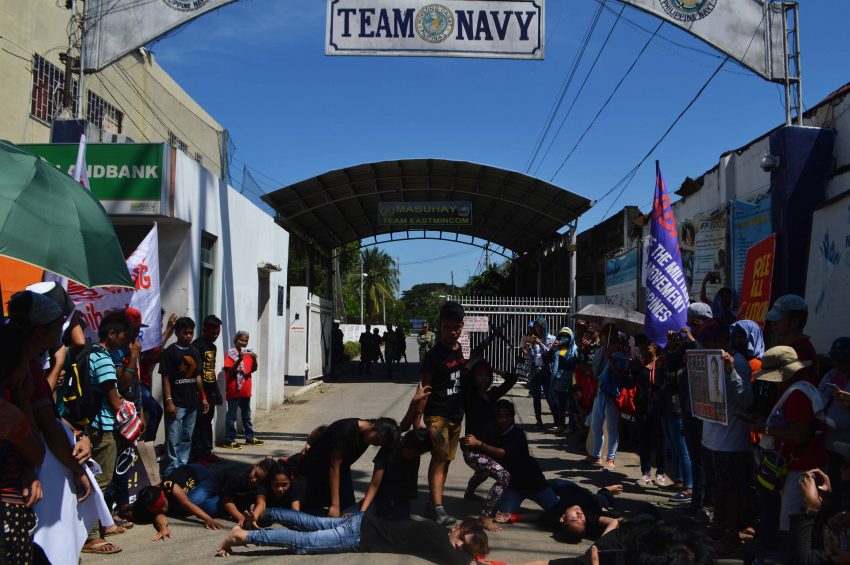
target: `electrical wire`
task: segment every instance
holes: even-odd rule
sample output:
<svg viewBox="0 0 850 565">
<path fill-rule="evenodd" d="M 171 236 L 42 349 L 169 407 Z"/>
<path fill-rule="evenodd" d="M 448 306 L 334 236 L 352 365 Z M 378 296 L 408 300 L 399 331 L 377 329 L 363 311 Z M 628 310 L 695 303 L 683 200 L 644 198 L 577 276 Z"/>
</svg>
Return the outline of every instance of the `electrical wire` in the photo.
<svg viewBox="0 0 850 565">
<path fill-rule="evenodd" d="M 575 95 L 571 104 L 563 118 L 555 134 L 552 138 L 543 156 L 540 160 L 534 174 L 537 175 L 537 173 L 549 154 L 565 123 L 572 111 L 577 101 L 584 89 L 604 50 L 613 34 L 614 31 L 620 21 L 626 4 L 623 5 L 597 54 L 582 83 L 578 91 Z"/>
<path fill-rule="evenodd" d="M 596 121 L 611 101 L 628 76 L 629 76 L 651 43 L 663 26 L 665 22 L 661 21 L 655 31 L 647 40 L 625 73 L 589 124 L 550 179 L 550 183 L 560 172 L 566 163 L 592 128 Z"/>
<path fill-rule="evenodd" d="M 582 41 L 571 68 L 563 82 L 558 96 L 548 116 L 544 127 L 535 144 L 535 147 L 526 165 L 526 173 L 528 173 L 533 165 L 546 138 L 568 90 L 590 40 L 595 30 L 602 12 L 603 6 L 600 5 L 594 15 Z"/>
<path fill-rule="evenodd" d="M 640 168 L 665 139 L 681 119 L 697 101 L 710 84 L 718 74 L 729 59 L 729 57 L 726 57 L 703 84 L 696 94 L 676 117 L 671 124 L 635 167 L 628 172 L 617 184 L 597 201 L 597 203 L 605 198 L 613 192 L 617 186 L 622 185 L 620 191 L 603 216 L 603 221 L 613 207 L 619 200 L 624 192 L 631 182 Z"/>
</svg>

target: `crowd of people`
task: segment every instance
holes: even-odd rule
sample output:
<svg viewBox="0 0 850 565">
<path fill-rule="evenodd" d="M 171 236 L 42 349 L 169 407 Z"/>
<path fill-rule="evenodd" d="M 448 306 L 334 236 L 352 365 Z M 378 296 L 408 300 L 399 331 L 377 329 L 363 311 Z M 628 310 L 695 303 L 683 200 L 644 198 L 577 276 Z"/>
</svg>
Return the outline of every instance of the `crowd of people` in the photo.
<svg viewBox="0 0 850 565">
<path fill-rule="evenodd" d="M 846 563 L 850 490 L 850 337 L 839 337 L 821 359 L 804 333 L 808 306 L 799 295 L 778 297 L 767 314 L 766 332 L 754 321 L 733 319 L 732 297 L 718 296 L 716 309 L 701 301 L 690 305 L 687 326 L 669 334 L 664 348 L 640 335 L 626 335 L 613 321 L 599 327 L 581 322 L 551 334 L 543 316 L 530 321 L 519 350 L 527 365 L 536 426 L 553 434 L 572 435 L 588 449 L 583 472 L 602 472 L 595 492 L 567 480 L 548 480 L 531 451 L 526 431 L 517 423 L 515 405 L 504 397 L 518 382 L 514 371 L 498 374 L 479 352 L 466 359 L 459 344 L 465 314 L 460 303 L 446 302 L 441 309 L 436 336 L 426 327 L 420 337 L 419 383 L 400 423 L 388 417 L 340 419 L 311 431 L 301 451 L 282 457 L 269 455 L 249 464 L 223 464 L 212 452 L 212 407 L 227 402 L 225 448 L 237 449 L 236 419 L 240 413 L 246 445 L 260 446 L 250 418 L 251 377 L 259 363 L 246 332 L 237 331 L 223 361 L 224 390 L 219 390 L 216 344 L 223 323 L 213 315 L 202 320 L 198 339 L 193 319 L 169 317 L 162 338 L 171 345 L 142 352 L 139 333 L 146 326 L 135 308 L 107 312 L 99 324 L 96 341 L 85 338 L 83 321 L 60 285 L 43 282 L 13 296 L 0 331 L 0 507 L 4 530 L 2 554 L 9 563 L 76 563 L 80 552 L 112 554 L 122 549 L 109 539 L 142 522 L 154 525 L 154 541 L 170 538 L 169 517 L 192 517 L 211 530 L 225 528 L 224 520 L 236 523 L 218 547 L 218 555 L 229 555 L 239 545 L 278 546 L 296 554 L 373 552 L 415 555 L 435 563 L 487 561 L 490 537 L 514 522 L 532 519 L 561 543 L 595 540 L 585 556 L 553 560 L 548 563 L 595 563 L 614 553 L 621 563 L 635 563 L 650 553 L 657 563 L 700 563 L 745 549 L 754 558 L 774 557 L 788 563 Z M 639 489 L 664 488 L 672 504 L 697 525 L 710 508 L 710 521 L 702 530 L 668 521 L 649 505 L 624 517 L 615 502 L 625 485 L 603 473 L 616 470 L 620 431 L 627 429 L 638 438 L 639 476 L 629 478 Z M 723 351 L 715 371 L 723 383 L 727 423 L 700 419 L 691 406 L 688 355 L 703 349 Z M 124 475 L 135 440 L 154 437 L 164 415 L 165 433 L 161 482 L 142 489 L 131 503 Z M 472 472 L 463 497 L 480 505 L 476 517 L 458 521 L 443 504 L 446 479 L 458 451 Z M 404 334 L 389 327 L 382 338 L 368 328 L 360 338 L 364 354 L 382 353 L 388 366 L 404 357 Z M 379 447 L 364 498 L 357 499 L 351 468 L 370 446 Z M 411 520 L 412 502 L 418 499 L 420 460 L 428 452 L 426 520 Z M 152 394 L 153 369 L 158 365 L 162 383 L 162 402 Z M 540 507 L 540 514 L 520 513 L 525 499 Z M 493 479 L 483 497 L 475 492 L 489 479 Z M 544 398 L 552 419 L 544 422 Z"/>
<path fill-rule="evenodd" d="M 372 365 L 379 361 L 384 364 L 386 369 L 385 376 L 391 379 L 393 375 L 393 365 L 397 365 L 403 359 L 407 363 L 406 346 L 406 336 L 403 328 L 399 325 L 394 330 L 392 324 L 387 324 L 385 332 L 381 336 L 379 328 L 372 328 L 371 324 L 367 323 L 359 338 L 360 350 L 359 376 L 371 375 Z"/>
</svg>

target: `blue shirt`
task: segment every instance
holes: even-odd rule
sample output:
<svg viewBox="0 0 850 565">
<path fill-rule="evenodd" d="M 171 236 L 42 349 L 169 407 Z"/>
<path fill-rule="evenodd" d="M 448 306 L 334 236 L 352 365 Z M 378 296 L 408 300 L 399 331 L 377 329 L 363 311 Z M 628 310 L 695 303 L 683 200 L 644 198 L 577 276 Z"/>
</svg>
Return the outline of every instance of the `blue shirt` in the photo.
<svg viewBox="0 0 850 565">
<path fill-rule="evenodd" d="M 115 415 L 103 390 L 103 385 L 111 382 L 111 387 L 117 387 L 117 379 L 115 365 L 109 352 L 101 347 L 95 347 L 89 355 L 89 372 L 91 384 L 100 399 L 100 409 L 91 426 L 104 431 L 112 431 L 115 426 Z"/>
</svg>

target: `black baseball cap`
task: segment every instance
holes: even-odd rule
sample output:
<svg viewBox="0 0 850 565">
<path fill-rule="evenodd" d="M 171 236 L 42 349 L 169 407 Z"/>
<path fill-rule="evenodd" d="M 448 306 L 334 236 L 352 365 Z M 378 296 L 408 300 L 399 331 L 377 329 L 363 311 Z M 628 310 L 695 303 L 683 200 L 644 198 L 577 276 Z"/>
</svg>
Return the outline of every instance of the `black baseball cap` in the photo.
<svg viewBox="0 0 850 565">
<path fill-rule="evenodd" d="M 458 322 L 462 322 L 465 315 L 464 307 L 459 303 L 455 301 L 446 301 L 440 309 L 439 318 Z"/>
</svg>

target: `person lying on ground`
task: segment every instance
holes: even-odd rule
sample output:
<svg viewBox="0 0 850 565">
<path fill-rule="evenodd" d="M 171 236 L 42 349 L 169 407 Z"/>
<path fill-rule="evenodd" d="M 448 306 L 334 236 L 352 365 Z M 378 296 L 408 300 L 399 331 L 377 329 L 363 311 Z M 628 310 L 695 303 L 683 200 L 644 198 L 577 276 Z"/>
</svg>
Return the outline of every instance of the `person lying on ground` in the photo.
<svg viewBox="0 0 850 565">
<path fill-rule="evenodd" d="M 386 521 L 366 513 L 356 513 L 340 518 L 325 518 L 283 509 L 268 509 L 268 517 L 290 529 L 247 530 L 238 526 L 233 528 L 220 545 L 216 554 L 223 557 L 230 555 L 233 547 L 247 545 L 286 547 L 291 553 L 299 555 L 345 553 L 386 553 L 416 556 L 438 565 L 466 565 L 472 561 L 481 559 L 489 553 L 488 537 L 482 528 L 473 521 L 466 521 L 456 524 L 450 529 L 426 521 Z M 250 525 L 250 514 L 246 514 L 246 525 Z"/>
<path fill-rule="evenodd" d="M 558 502 L 540 515 L 509 513 L 498 513 L 495 520 L 500 523 L 510 523 L 535 520 L 542 527 L 552 532 L 555 540 L 564 543 L 577 544 L 584 538 L 597 539 L 617 527 L 617 518 L 602 515 L 607 510 L 613 507 L 614 496 L 621 494 L 623 490 L 623 485 L 613 485 L 601 488 L 595 493 L 570 481 L 558 479 L 547 481 L 558 497 Z"/>
<path fill-rule="evenodd" d="M 258 490 L 271 474 L 276 474 L 277 464 L 274 460 L 264 459 L 253 465 L 243 463 L 233 468 L 227 468 L 219 470 L 216 475 L 220 487 L 221 499 L 221 513 L 241 525 L 244 519 L 244 512 L 257 503 Z"/>
<path fill-rule="evenodd" d="M 630 519 L 621 521 L 619 526 L 602 537 L 582 556 L 529 562 L 522 565 L 595 565 L 609 563 L 628 565 L 660 564 L 671 565 L 710 565 L 715 563 L 713 549 L 707 536 L 692 528 L 675 524 L 659 519 L 654 515 L 642 514 Z"/>
<path fill-rule="evenodd" d="M 276 466 L 269 473 L 266 479 L 258 488 L 255 503 L 250 509 L 253 523 L 262 522 L 266 508 L 286 508 L 296 511 L 300 511 L 302 502 L 307 488 L 307 480 L 305 476 L 294 477 L 287 460 L 281 459 L 276 462 Z"/>
<path fill-rule="evenodd" d="M 220 494 L 216 488 L 215 472 L 200 464 L 190 464 L 178 468 L 173 472 L 159 485 L 145 487 L 139 493 L 134 504 L 133 514 L 137 521 L 152 523 L 156 532 L 151 541 L 157 541 L 171 538 L 171 532 L 168 526 L 167 516 L 194 516 L 201 520 L 207 529 L 221 529 L 225 526 L 213 518 L 220 514 Z"/>
</svg>

